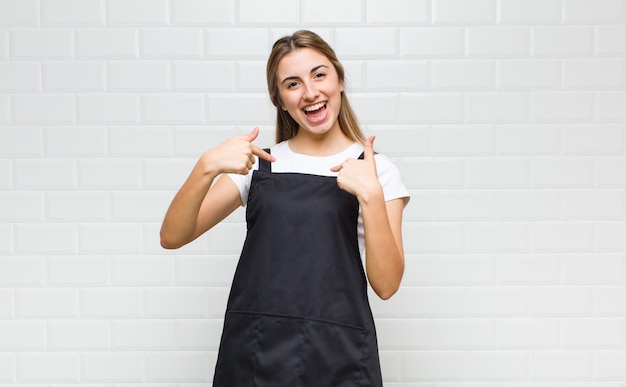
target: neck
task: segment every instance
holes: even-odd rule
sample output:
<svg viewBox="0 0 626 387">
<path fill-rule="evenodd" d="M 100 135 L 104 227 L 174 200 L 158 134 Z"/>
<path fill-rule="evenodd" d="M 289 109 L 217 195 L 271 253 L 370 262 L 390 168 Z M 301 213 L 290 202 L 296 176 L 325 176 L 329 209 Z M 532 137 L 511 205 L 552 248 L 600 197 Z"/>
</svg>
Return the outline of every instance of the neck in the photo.
<svg viewBox="0 0 626 387">
<path fill-rule="evenodd" d="M 336 134 L 327 133 L 322 135 L 316 135 L 300 130 L 297 135 L 289 140 L 288 144 L 291 150 L 296 153 L 312 156 L 327 156 L 339 153 L 354 143 L 354 141 L 348 138 L 344 133 L 340 131 Z"/>
</svg>

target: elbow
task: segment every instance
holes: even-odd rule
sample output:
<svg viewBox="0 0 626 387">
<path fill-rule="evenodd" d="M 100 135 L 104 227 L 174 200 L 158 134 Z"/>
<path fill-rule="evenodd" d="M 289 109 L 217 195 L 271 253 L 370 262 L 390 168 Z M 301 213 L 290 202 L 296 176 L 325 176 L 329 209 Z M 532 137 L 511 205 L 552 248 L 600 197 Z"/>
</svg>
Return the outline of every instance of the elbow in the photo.
<svg viewBox="0 0 626 387">
<path fill-rule="evenodd" d="M 397 293 L 399 287 L 396 287 L 388 289 L 375 290 L 375 292 L 380 299 L 385 300 L 389 300 L 393 295 Z"/>
<path fill-rule="evenodd" d="M 160 244 L 162 248 L 170 250 L 173 249 L 177 249 L 183 246 L 183 244 L 175 240 L 165 232 L 161 229 L 160 236 Z"/>
</svg>

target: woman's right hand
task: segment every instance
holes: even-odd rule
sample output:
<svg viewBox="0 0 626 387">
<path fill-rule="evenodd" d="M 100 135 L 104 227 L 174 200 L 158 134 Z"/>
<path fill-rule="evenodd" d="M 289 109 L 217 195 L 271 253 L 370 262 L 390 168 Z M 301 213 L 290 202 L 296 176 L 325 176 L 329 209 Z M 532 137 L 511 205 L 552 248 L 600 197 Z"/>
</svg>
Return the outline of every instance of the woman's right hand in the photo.
<svg viewBox="0 0 626 387">
<path fill-rule="evenodd" d="M 233 173 L 245 175 L 251 170 L 255 162 L 254 155 L 271 162 L 275 161 L 275 157 L 252 143 L 258 136 L 259 132 L 259 128 L 254 128 L 251 132 L 245 135 L 231 137 L 223 143 L 205 152 L 199 161 L 202 165 L 205 173 L 216 175 L 223 173 Z"/>
</svg>

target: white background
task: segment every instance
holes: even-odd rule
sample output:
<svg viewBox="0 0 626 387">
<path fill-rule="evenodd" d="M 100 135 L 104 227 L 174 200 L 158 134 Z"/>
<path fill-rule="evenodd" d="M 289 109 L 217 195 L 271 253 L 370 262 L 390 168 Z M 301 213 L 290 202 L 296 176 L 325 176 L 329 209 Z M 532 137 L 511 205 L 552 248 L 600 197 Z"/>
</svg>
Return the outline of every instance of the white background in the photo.
<svg viewBox="0 0 626 387">
<path fill-rule="evenodd" d="M 388 387 L 626 387 L 626 0 L 0 0 L 0 384 L 131 386 L 210 386 L 228 288 L 244 236 L 243 211 L 238 211 L 217 228 L 180 251 L 165 251 L 159 247 L 158 229 L 169 202 L 200 154 L 228 137 L 261 126 L 260 146 L 272 145 L 274 114 L 265 89 L 264 65 L 272 42 L 301 28 L 312 29 L 330 41 L 348 70 L 348 92 L 367 134 L 377 134 L 376 147 L 399 165 L 413 198 L 405 212 L 406 272 L 400 292 L 386 303 L 371 297 L 378 327 L 384 377 Z"/>
</svg>

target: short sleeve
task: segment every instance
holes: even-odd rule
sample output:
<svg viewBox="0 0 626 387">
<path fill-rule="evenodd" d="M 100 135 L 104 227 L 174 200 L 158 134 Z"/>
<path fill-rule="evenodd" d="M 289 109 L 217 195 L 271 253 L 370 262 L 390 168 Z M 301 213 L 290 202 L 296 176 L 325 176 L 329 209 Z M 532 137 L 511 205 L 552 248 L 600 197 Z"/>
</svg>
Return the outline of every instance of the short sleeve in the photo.
<svg viewBox="0 0 626 387">
<path fill-rule="evenodd" d="M 384 155 L 380 154 L 376 154 L 375 158 L 376 162 L 378 175 L 383 191 L 385 201 L 388 201 L 401 198 L 404 199 L 404 205 L 406 206 L 410 199 L 410 194 L 405 185 L 399 168 L 390 160 Z"/>
</svg>

